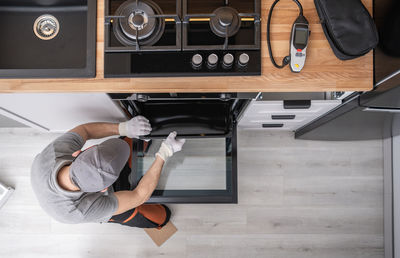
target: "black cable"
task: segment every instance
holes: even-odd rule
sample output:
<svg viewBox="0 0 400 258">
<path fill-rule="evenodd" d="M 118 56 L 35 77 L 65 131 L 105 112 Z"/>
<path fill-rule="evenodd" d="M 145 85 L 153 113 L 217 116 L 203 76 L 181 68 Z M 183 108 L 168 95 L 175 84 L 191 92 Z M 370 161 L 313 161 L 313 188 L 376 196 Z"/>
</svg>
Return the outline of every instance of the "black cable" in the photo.
<svg viewBox="0 0 400 258">
<path fill-rule="evenodd" d="M 301 4 L 298 0 L 292 0 L 298 5 L 299 11 L 299 16 L 303 16 L 303 8 Z"/>
<path fill-rule="evenodd" d="M 275 60 L 272 53 L 271 43 L 270 36 L 270 27 L 272 16 L 273 10 L 276 5 L 280 0 L 275 0 L 270 9 L 268 17 L 267 26 L 267 42 L 269 54 L 271 61 L 275 67 L 281 69 L 283 68 L 290 63 L 290 56 L 288 56 L 284 57 L 282 61 L 282 65 L 278 65 Z M 299 16 L 303 16 L 303 9 L 301 3 L 297 0 L 292 0 L 298 5 L 299 11 Z"/>
</svg>

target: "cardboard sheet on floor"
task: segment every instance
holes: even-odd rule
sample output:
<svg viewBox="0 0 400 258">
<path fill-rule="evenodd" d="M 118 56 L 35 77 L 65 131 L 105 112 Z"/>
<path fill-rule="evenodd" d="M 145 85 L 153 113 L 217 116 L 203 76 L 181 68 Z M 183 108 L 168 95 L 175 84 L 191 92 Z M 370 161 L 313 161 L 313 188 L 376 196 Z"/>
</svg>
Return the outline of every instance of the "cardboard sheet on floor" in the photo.
<svg viewBox="0 0 400 258">
<path fill-rule="evenodd" d="M 161 246 L 163 244 L 173 235 L 177 232 L 177 229 L 174 224 L 170 221 L 161 229 L 144 229 L 146 233 L 147 233 L 157 246 Z"/>
</svg>

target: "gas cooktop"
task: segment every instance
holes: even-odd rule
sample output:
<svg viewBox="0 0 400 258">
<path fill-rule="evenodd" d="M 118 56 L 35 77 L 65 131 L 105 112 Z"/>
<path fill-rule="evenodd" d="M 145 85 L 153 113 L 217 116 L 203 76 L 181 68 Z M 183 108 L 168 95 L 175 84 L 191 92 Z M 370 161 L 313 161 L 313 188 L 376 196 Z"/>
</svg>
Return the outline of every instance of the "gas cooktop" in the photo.
<svg viewBox="0 0 400 258">
<path fill-rule="evenodd" d="M 105 0 L 105 77 L 146 77 L 169 76 L 208 76 L 261 75 L 261 43 L 260 0 L 249 1 L 237 0 L 129 0 Z"/>
</svg>

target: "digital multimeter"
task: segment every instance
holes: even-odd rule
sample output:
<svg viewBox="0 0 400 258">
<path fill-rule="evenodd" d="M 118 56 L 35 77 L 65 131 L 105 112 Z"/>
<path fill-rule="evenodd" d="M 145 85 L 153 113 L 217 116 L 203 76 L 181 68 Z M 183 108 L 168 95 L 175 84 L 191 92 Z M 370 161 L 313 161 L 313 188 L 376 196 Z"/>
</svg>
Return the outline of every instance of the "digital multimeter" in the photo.
<svg viewBox="0 0 400 258">
<path fill-rule="evenodd" d="M 305 64 L 307 54 L 306 53 L 308 45 L 310 32 L 309 27 L 309 23 L 303 15 L 303 10 L 302 6 L 298 0 L 292 0 L 297 4 L 299 8 L 299 15 L 295 21 L 292 27 L 290 43 L 290 50 L 289 56 L 283 58 L 282 65 L 278 65 L 275 61 L 272 53 L 270 35 L 270 27 L 272 15 L 273 10 L 275 6 L 280 0 L 275 0 L 271 7 L 268 18 L 267 27 L 267 41 L 270 58 L 274 66 L 281 69 L 282 68 L 289 64 L 292 72 L 299 73 L 303 68 Z"/>
<path fill-rule="evenodd" d="M 306 56 L 306 52 L 308 44 L 309 36 L 310 33 L 308 21 L 306 20 L 304 16 L 299 16 L 293 25 L 290 43 L 290 67 L 293 72 L 300 72 L 303 68 L 305 64 Z"/>
</svg>

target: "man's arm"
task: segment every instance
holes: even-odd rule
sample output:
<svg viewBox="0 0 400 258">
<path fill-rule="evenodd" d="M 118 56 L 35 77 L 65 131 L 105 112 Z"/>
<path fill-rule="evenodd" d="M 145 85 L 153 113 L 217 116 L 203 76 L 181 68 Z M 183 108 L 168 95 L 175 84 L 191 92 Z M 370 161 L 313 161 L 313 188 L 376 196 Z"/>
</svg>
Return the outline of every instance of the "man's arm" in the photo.
<svg viewBox="0 0 400 258">
<path fill-rule="evenodd" d="M 109 123 L 87 123 L 89 124 L 85 124 L 75 127 L 74 129 L 70 130 L 70 132 L 74 132 L 78 134 L 82 137 L 85 142 L 88 140 L 93 139 L 98 139 L 106 137 L 115 135 L 119 135 L 119 124 Z"/>
<path fill-rule="evenodd" d="M 158 183 L 162 170 L 164 164 L 164 160 L 160 157 L 156 157 L 156 159 L 152 165 L 140 181 L 137 187 L 132 191 L 123 191 L 115 192 L 115 196 L 117 197 L 118 203 L 118 208 L 114 215 L 120 214 L 137 207 L 143 204 L 150 198 L 156 187 Z"/>
<path fill-rule="evenodd" d="M 118 201 L 118 208 L 114 215 L 120 214 L 137 207 L 141 205 L 147 201 L 151 196 L 155 189 L 158 183 L 162 170 L 164 164 L 167 159 L 171 157 L 174 153 L 180 151 L 185 143 L 185 139 L 176 139 L 177 133 L 173 131 L 162 144 L 159 150 L 156 155 L 156 158 L 152 165 L 140 181 L 138 185 L 134 190 L 130 191 L 121 191 L 115 193 Z"/>
<path fill-rule="evenodd" d="M 78 126 L 70 131 L 78 134 L 82 137 L 85 142 L 91 139 L 98 139 L 110 136 L 116 135 L 127 136 L 130 138 L 138 138 L 143 135 L 147 135 L 152 131 L 151 126 L 149 122 L 145 117 L 141 116 L 136 116 L 130 120 L 119 124 L 115 123 L 91 123 L 85 124 Z"/>
</svg>

